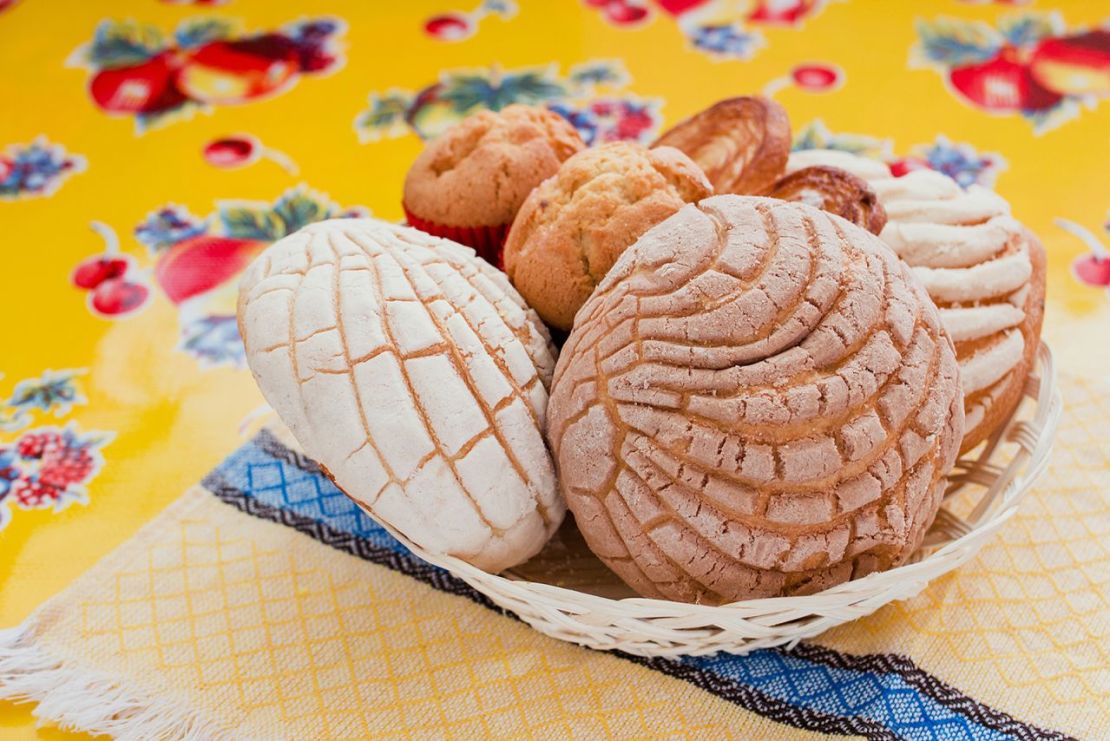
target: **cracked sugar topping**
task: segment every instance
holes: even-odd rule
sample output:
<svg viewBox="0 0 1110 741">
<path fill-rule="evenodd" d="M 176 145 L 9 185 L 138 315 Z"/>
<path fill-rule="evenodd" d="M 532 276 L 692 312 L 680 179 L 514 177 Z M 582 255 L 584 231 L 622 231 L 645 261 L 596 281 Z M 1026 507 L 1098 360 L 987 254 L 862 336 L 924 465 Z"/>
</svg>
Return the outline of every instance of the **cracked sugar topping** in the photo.
<svg viewBox="0 0 1110 741">
<path fill-rule="evenodd" d="M 249 363 L 263 393 L 309 455 L 318 460 L 345 492 L 424 548 L 457 556 L 491 572 L 513 566 L 537 552 L 562 520 L 564 506 L 556 490 L 552 463 L 542 436 L 554 350 L 540 321 L 501 275 L 466 248 L 413 230 L 371 219 L 344 219 L 318 223 L 272 245 L 247 269 L 240 289 L 240 321 Z"/>
<path fill-rule="evenodd" d="M 811 592 L 904 561 L 920 542 L 933 518 L 958 447 L 963 420 L 954 350 L 941 331 L 937 311 L 899 261 L 873 235 L 810 207 L 762 198 L 716 196 L 686 207 L 650 231 L 625 252 L 582 309 L 557 366 L 548 413 L 548 434 L 560 470 L 562 489 L 592 550 L 642 595 L 715 603 L 750 597 Z"/>
</svg>

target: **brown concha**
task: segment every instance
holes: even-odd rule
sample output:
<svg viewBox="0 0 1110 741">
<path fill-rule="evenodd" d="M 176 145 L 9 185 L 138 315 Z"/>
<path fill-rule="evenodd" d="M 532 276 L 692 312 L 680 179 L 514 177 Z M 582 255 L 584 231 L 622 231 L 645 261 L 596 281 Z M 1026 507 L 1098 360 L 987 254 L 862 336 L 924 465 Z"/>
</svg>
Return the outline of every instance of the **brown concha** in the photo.
<svg viewBox="0 0 1110 741">
<path fill-rule="evenodd" d="M 846 580 L 903 563 L 918 546 L 935 515 L 959 446 L 963 417 L 955 352 L 940 326 L 937 311 L 909 271 L 874 235 L 809 206 L 762 198 L 718 195 L 684 207 L 627 249 L 581 311 L 557 365 L 548 411 L 548 432 L 567 501 L 591 549 L 628 584 L 645 596 L 721 604 L 744 598 L 811 593 Z"/>
<path fill-rule="evenodd" d="M 819 165 L 800 169 L 781 178 L 768 193 L 768 197 L 804 203 L 837 215 L 876 235 L 880 234 L 887 221 L 886 213 L 875 192 L 862 178 L 840 168 Z"/>
<path fill-rule="evenodd" d="M 672 146 L 684 152 L 705 172 L 716 193 L 763 194 L 772 187 L 785 170 L 791 147 L 791 130 L 788 115 L 781 105 L 764 96 L 744 96 L 723 100 L 677 124 L 662 135 L 653 146 Z"/>
</svg>

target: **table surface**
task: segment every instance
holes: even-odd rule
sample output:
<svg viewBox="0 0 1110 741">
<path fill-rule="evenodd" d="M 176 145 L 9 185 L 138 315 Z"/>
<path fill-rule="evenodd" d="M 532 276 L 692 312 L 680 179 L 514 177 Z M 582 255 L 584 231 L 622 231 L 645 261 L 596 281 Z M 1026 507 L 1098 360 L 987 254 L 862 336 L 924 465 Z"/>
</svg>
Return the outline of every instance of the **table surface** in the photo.
<svg viewBox="0 0 1110 741">
<path fill-rule="evenodd" d="M 151 518 L 242 441 L 240 427 L 262 404 L 238 349 L 234 323 L 235 277 L 248 259 L 300 214 L 364 210 L 384 219 L 399 219 L 403 174 L 428 137 L 478 105 L 541 100 L 570 114 L 587 136 L 652 139 L 663 127 L 723 97 L 767 90 L 789 110 L 796 134 L 864 147 L 908 168 L 928 162 L 997 189 L 1044 242 L 1050 258 L 1045 336 L 1065 371 L 1101 377 L 1109 358 L 1110 262 L 1098 260 L 1097 242 L 1110 246 L 1106 174 L 1110 166 L 1110 104 L 1076 94 L 1074 76 L 1049 91 L 1027 76 L 1032 36 L 1063 36 L 1110 20 L 1105 2 L 1037 2 L 1023 29 L 1004 18 L 1015 9 L 973 2 L 675 2 L 511 4 L 465 0 L 388 4 L 342 1 L 314 4 L 312 13 L 330 19 L 311 25 L 303 7 L 260 0 L 205 2 L 0 0 L 0 223 L 6 271 L 0 306 L 7 318 L 0 375 L 0 467 L 27 477 L 49 465 L 33 442 L 55 440 L 55 452 L 69 463 L 59 487 L 34 490 L 19 478 L 0 482 L 0 626 L 12 626 Z M 231 23 L 231 39 L 272 31 L 289 39 L 326 38 L 294 63 L 279 52 L 239 54 L 225 42 L 205 41 L 215 28 L 206 17 Z M 35 731 L 29 709 L 0 703 L 0 735 L 9 738 L 66 736 L 58 731 Z M 74 284 L 96 280 L 96 270 L 124 272 L 91 291 Z M 1002 52 L 1003 34 L 1027 34 L 1025 46 Z M 94 262 L 118 246 L 117 263 Z M 1059 219 L 1087 230 L 1087 243 Z"/>
</svg>

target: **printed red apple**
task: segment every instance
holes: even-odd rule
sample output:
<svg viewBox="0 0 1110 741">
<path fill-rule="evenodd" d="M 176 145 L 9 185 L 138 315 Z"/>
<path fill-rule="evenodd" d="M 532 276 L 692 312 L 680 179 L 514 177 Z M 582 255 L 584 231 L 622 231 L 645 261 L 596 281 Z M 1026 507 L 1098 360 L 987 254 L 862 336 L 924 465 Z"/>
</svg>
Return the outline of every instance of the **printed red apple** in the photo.
<svg viewBox="0 0 1110 741">
<path fill-rule="evenodd" d="M 1100 29 L 1069 37 L 1051 38 L 1040 43 L 1034 52 L 1031 62 L 1031 72 L 1038 83 L 1050 90 L 1063 95 L 1089 95 L 1110 96 L 1110 30 Z"/>
<path fill-rule="evenodd" d="M 208 235 L 198 235 L 178 242 L 161 255 L 155 268 L 155 279 L 173 303 L 179 304 L 191 297 L 208 291 L 232 278 L 242 271 L 254 256 L 266 246 L 266 242 Z"/>
<path fill-rule="evenodd" d="M 993 112 L 1040 111 L 1051 108 L 1062 100 L 1062 96 L 1044 87 L 1033 77 L 1027 61 L 1023 59 L 1019 49 L 1007 46 L 994 58 L 984 63 L 961 66 L 953 69 L 948 74 L 952 85 L 963 97 L 978 106 Z"/>
<path fill-rule="evenodd" d="M 144 305 L 149 295 L 149 290 L 145 285 L 128 281 L 121 277 L 115 277 L 100 283 L 90 295 L 90 306 L 97 313 L 105 316 L 114 317 L 121 316 L 135 311 Z"/>
<path fill-rule="evenodd" d="M 93 290 L 107 280 L 122 277 L 128 270 L 130 266 L 128 261 L 122 257 L 109 255 L 100 255 L 82 261 L 73 272 L 71 280 L 75 287 L 87 290 Z"/>
<path fill-rule="evenodd" d="M 0 182 L 6 181 L 13 171 L 14 169 L 14 163 L 6 157 L 0 156 Z"/>
<path fill-rule="evenodd" d="M 95 74 L 90 82 L 90 93 L 97 106 L 108 112 L 132 114 L 143 113 L 154 113 L 174 108 L 185 102 L 186 98 L 178 88 L 176 82 L 179 66 L 179 58 L 175 52 L 163 52 L 140 64 L 101 70 Z"/>
<path fill-rule="evenodd" d="M 278 91 L 300 71 L 298 47 L 291 39 L 280 34 L 266 34 L 251 38 L 232 41 L 212 41 L 189 53 L 179 76 L 179 86 L 192 99 L 211 104 L 232 104 L 245 102 Z"/>
</svg>

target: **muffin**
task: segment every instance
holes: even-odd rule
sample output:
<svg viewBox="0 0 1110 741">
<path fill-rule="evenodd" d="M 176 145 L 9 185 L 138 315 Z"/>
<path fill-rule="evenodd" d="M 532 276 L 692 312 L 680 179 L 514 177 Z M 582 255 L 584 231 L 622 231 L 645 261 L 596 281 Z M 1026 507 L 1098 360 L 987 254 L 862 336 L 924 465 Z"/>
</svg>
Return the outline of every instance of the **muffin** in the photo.
<svg viewBox="0 0 1110 741">
<path fill-rule="evenodd" d="M 650 228 L 675 213 L 686 203 L 698 201 L 712 192 L 710 184 L 698 166 L 679 150 L 667 146 L 651 149 L 629 142 L 614 142 L 577 153 L 562 164 L 555 176 L 540 184 L 526 200 L 511 229 L 504 251 L 505 270 L 519 292 L 547 324 L 562 330 L 570 330 L 576 313 L 624 250 Z"/>
<path fill-rule="evenodd" d="M 793 153 L 787 171 L 795 171 L 815 165 L 830 165 L 856 174 L 872 185 L 889 218 L 880 236 L 914 271 L 940 309 L 941 321 L 956 344 L 965 399 L 966 432 L 961 448 L 964 453 L 983 441 L 1008 419 L 1019 402 L 1036 354 L 1043 316 L 1046 278 L 1045 250 L 1033 234 L 1010 216 L 1009 204 L 996 193 L 976 185 L 964 190 L 952 179 L 934 170 L 916 170 L 896 179 L 884 163 L 848 153 L 831 150 L 810 150 Z"/>
<path fill-rule="evenodd" d="M 499 112 L 484 111 L 471 115 L 430 142 L 414 162 L 406 177 L 403 194 L 403 207 L 409 224 L 423 231 L 471 246 L 484 258 L 498 266 L 505 237 L 518 211 L 533 188 L 557 171 L 561 163 L 583 148 L 584 144 L 573 126 L 558 114 L 543 108 L 512 104 Z"/>
<path fill-rule="evenodd" d="M 548 405 L 547 430 L 563 494 L 590 549 L 643 596 L 712 604 L 750 598 L 813 593 L 843 581 L 904 563 L 919 545 L 936 514 L 962 437 L 963 409 L 955 351 L 941 326 L 937 309 L 906 267 L 875 235 L 806 204 L 722 194 L 682 208 L 627 249 L 581 310 L 558 360 Z"/>
</svg>

